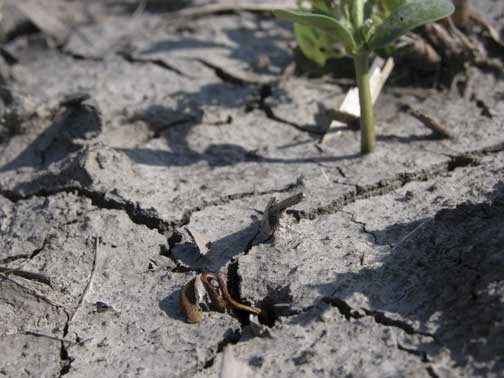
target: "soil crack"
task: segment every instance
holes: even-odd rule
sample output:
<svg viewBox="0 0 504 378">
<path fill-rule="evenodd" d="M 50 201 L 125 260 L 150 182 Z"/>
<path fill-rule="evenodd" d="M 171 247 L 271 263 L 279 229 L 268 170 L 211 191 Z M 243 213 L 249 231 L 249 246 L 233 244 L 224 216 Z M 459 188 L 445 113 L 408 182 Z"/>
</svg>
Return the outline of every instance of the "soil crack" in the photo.
<svg viewBox="0 0 504 378">
<path fill-rule="evenodd" d="M 117 210 L 121 210 L 125 211 L 133 223 L 145 226 L 153 230 L 157 230 L 160 234 L 164 235 L 172 230 L 176 226 L 172 223 L 166 222 L 155 216 L 148 214 L 146 210 L 141 209 L 137 205 L 130 201 L 118 201 L 113 199 L 107 198 L 105 193 L 98 192 L 90 190 L 77 186 L 72 186 L 53 190 L 42 190 L 26 196 L 20 195 L 12 191 L 4 191 L 0 193 L 13 202 L 17 202 L 22 200 L 26 200 L 36 196 L 47 197 L 63 193 L 71 193 L 86 198 L 90 199 L 93 205 L 101 209 Z"/>
<path fill-rule="evenodd" d="M 71 368 L 71 363 L 72 365 L 73 360 L 69 355 L 67 348 L 64 342 L 62 341 L 61 340 L 60 354 L 61 364 L 61 368 L 59 373 L 59 377 L 61 377 L 64 375 L 68 374 Z"/>
<path fill-rule="evenodd" d="M 257 84 L 257 82 L 247 80 L 239 77 L 233 74 L 221 67 L 203 59 L 200 58 L 196 60 L 208 68 L 214 71 L 215 75 L 220 79 L 225 82 L 240 86 L 244 86 L 253 84 Z"/>
<path fill-rule="evenodd" d="M 189 78 L 193 78 L 161 59 L 157 59 L 147 58 L 146 59 L 138 58 L 129 53 L 121 53 L 117 54 L 129 63 L 134 64 L 152 64 L 161 68 L 172 72 L 183 77 Z"/>
<path fill-rule="evenodd" d="M 300 131 L 319 135 L 322 135 L 325 131 L 314 128 L 309 128 L 305 126 L 285 119 L 276 115 L 271 105 L 267 104 L 266 99 L 272 96 L 273 92 L 272 87 L 273 84 L 264 84 L 259 86 L 258 93 L 254 99 L 247 104 L 246 109 L 247 112 L 257 109 L 263 112 L 267 118 L 279 123 L 292 127 Z"/>
<path fill-rule="evenodd" d="M 24 259 L 32 259 L 39 255 L 45 248 L 50 238 L 50 236 L 46 236 L 43 241 L 42 246 L 39 247 L 34 250 L 29 254 L 23 254 L 12 256 L 5 258 L 0 261 L 1 264 L 5 264 L 13 262 L 17 260 Z"/>
<path fill-rule="evenodd" d="M 450 159 L 449 161 L 434 165 L 428 168 L 415 172 L 404 172 L 396 174 L 394 177 L 381 180 L 375 183 L 363 186 L 358 184 L 354 184 L 355 190 L 352 192 L 343 193 L 341 197 L 333 201 L 326 205 L 314 208 L 307 211 L 296 211 L 296 217 L 300 219 L 307 219 L 312 220 L 321 215 L 328 215 L 336 213 L 340 211 L 346 206 L 362 199 L 367 199 L 384 195 L 401 188 L 410 183 L 415 182 L 423 182 L 447 173 L 452 172 L 459 168 L 474 167 L 481 165 L 481 158 L 486 156 L 504 151 L 504 142 L 500 142 L 492 146 L 480 150 L 454 155 L 442 154 Z M 288 210 L 286 212 L 293 212 Z"/>
<path fill-rule="evenodd" d="M 410 335 L 418 335 L 432 338 L 435 342 L 439 344 L 439 342 L 436 338 L 435 335 L 417 330 L 407 322 L 400 320 L 390 318 L 382 312 L 363 308 L 360 309 L 365 313 L 360 312 L 349 305 L 347 302 L 340 298 L 331 296 L 322 298 L 322 302 L 329 304 L 334 307 L 336 307 L 341 314 L 348 320 L 353 319 L 359 319 L 365 317 L 365 316 L 372 317 L 376 323 L 384 326 L 397 328 Z"/>
<path fill-rule="evenodd" d="M 222 196 L 212 200 L 204 200 L 202 204 L 198 206 L 192 208 L 185 211 L 178 225 L 179 226 L 184 226 L 190 223 L 190 219 L 192 215 L 197 212 L 202 211 L 208 207 L 225 205 L 237 200 L 244 199 L 254 196 L 262 196 L 266 195 L 275 194 L 287 193 L 297 189 L 303 186 L 303 180 L 302 175 L 295 180 L 297 181 L 290 183 L 285 186 L 281 188 L 262 191 L 255 191 L 255 190 L 247 192 L 232 194 L 226 196 Z"/>
<path fill-rule="evenodd" d="M 351 217 L 350 221 L 360 226 L 361 226 L 361 230 L 365 233 L 371 236 L 373 239 L 374 244 L 379 245 L 378 238 L 374 232 L 368 230 L 366 225 L 367 224 L 363 222 L 356 219 L 354 213 L 343 210 L 340 211 L 344 213 Z"/>
<path fill-rule="evenodd" d="M 401 320 L 393 319 L 385 315 L 385 313 L 379 311 L 371 310 L 363 308 L 363 310 L 367 316 L 372 316 L 376 323 L 389 327 L 393 327 L 398 328 L 402 330 L 406 333 L 410 335 L 417 335 L 429 337 L 433 339 L 433 340 L 437 342 L 435 335 L 429 333 L 416 330 L 413 326 L 406 322 Z"/>
</svg>

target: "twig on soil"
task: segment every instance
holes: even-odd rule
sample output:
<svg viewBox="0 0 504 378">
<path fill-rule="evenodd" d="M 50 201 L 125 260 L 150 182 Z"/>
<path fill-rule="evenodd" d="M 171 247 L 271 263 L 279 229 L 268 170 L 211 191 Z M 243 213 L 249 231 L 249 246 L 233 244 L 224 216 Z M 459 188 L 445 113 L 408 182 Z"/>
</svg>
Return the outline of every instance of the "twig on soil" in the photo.
<svg viewBox="0 0 504 378">
<path fill-rule="evenodd" d="M 492 71 L 498 74 L 501 74 L 504 70 L 504 64 L 500 59 L 496 58 L 489 58 L 485 59 L 479 59 L 474 62 L 475 65 L 479 68 Z"/>
<path fill-rule="evenodd" d="M 29 280 L 33 280 L 47 285 L 52 288 L 52 286 L 49 277 L 43 274 L 39 273 L 26 271 L 17 269 L 13 269 L 4 267 L 0 267 L 0 273 L 2 273 L 6 275 L 11 274 L 19 276 Z"/>
<path fill-rule="evenodd" d="M 257 4 L 255 1 L 250 3 L 240 4 L 233 3 L 227 4 L 209 4 L 198 7 L 193 7 L 170 13 L 168 16 L 169 19 L 194 18 L 208 16 L 214 14 L 228 12 L 244 12 L 242 11 L 260 13 L 271 12 L 271 10 L 278 7 L 278 4 Z"/>
<path fill-rule="evenodd" d="M 406 242 L 412 238 L 418 231 L 428 224 L 432 222 L 432 219 L 427 219 L 421 223 L 410 232 L 403 238 L 392 248 L 390 252 L 394 252 Z"/>
<path fill-rule="evenodd" d="M 490 36 L 493 40 L 495 42 L 501 46 L 504 47 L 504 43 L 500 40 L 500 37 L 498 32 L 490 23 L 490 22 L 485 19 L 480 15 L 472 11 L 469 15 L 469 19 L 472 23 L 480 26 L 487 31 Z"/>
<path fill-rule="evenodd" d="M 20 335 L 24 335 L 38 337 L 46 338 L 52 340 L 67 343 L 72 345 L 73 341 L 61 338 L 54 336 L 41 333 L 27 330 L 24 331 L 22 331 L 12 334 L 8 334 L 2 335 L 2 338 Z"/>
<path fill-rule="evenodd" d="M 321 170 L 324 177 L 324 178 L 328 184 L 331 184 L 331 182 L 328 176 L 323 167 L 320 167 Z"/>
<path fill-rule="evenodd" d="M 413 109 L 409 104 L 404 104 L 404 109 L 411 115 L 419 121 L 426 127 L 430 129 L 435 135 L 441 138 L 446 138 L 451 139 L 455 138 L 453 136 L 439 120 L 424 112 L 419 110 Z"/>
<path fill-rule="evenodd" d="M 6 274 L 2 273 L 0 273 L 0 277 L 8 281 L 21 288 L 39 300 L 44 302 L 50 305 L 51 306 L 65 310 L 69 310 L 66 306 L 59 304 L 56 303 L 52 301 L 46 297 L 40 294 L 34 290 L 27 287 L 14 280 L 10 279 Z"/>
<path fill-rule="evenodd" d="M 479 26 L 487 31 L 492 40 L 498 44 L 504 47 L 504 45 L 500 38 L 498 31 L 491 25 L 491 23 L 478 13 L 471 8 L 469 0 L 454 0 L 454 4 L 456 5 L 456 9 L 454 14 L 452 18 L 455 23 L 456 27 L 465 27 L 469 24 Z"/>
<path fill-rule="evenodd" d="M 80 298 L 76 308 L 70 318 L 70 322 L 73 321 L 82 305 L 83 302 L 90 288 L 95 274 L 100 243 L 100 238 L 97 236 L 95 236 L 94 241 L 94 256 L 91 271 L 89 275 L 88 281 Z"/>
</svg>

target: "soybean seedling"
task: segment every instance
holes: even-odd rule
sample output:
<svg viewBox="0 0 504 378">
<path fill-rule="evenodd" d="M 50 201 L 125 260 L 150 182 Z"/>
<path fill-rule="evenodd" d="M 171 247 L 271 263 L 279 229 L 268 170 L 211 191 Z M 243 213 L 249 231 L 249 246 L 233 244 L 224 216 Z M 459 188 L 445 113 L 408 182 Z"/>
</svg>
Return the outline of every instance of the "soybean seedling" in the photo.
<svg viewBox="0 0 504 378">
<path fill-rule="evenodd" d="M 365 154 L 370 153 L 374 150 L 376 143 L 374 115 L 370 88 L 369 65 L 369 56 L 373 51 L 383 48 L 412 29 L 438 20 L 453 14 L 454 7 L 450 0 L 340 0 L 338 5 L 333 5 L 331 0 L 311 0 L 312 4 L 317 5 L 312 12 L 276 9 L 272 12 L 278 17 L 286 19 L 295 23 L 321 32 L 330 36 L 332 40 L 339 42 L 343 48 L 343 52 L 353 58 L 356 78 L 359 90 L 361 142 L 361 152 Z"/>
</svg>

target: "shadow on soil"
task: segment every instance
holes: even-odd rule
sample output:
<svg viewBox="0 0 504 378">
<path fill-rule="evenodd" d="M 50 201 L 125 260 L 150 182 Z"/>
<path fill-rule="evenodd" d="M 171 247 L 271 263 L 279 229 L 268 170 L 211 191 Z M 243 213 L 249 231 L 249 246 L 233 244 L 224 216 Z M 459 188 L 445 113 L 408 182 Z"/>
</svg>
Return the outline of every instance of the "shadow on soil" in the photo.
<svg viewBox="0 0 504 378">
<path fill-rule="evenodd" d="M 232 127 L 233 120 L 231 116 L 223 113 L 220 118 L 222 122 L 211 123 L 203 121 L 205 114 L 205 107 L 216 105 L 231 108 L 239 108 L 244 107 L 245 93 L 241 98 L 228 88 L 228 84 L 223 84 L 216 88 L 207 88 L 214 96 L 206 95 L 205 92 L 197 94 L 191 93 L 178 93 L 179 101 L 175 108 L 169 108 L 162 105 L 152 105 L 130 118 L 128 122 L 142 121 L 146 124 L 152 133 L 152 138 L 164 137 L 169 150 L 144 148 L 124 149 L 117 149 L 123 152 L 136 163 L 157 166 L 189 166 L 205 160 L 212 167 L 227 166 L 249 161 L 265 163 L 294 164 L 320 162 L 332 162 L 347 159 L 355 159 L 361 157 L 360 153 L 337 156 L 317 156 L 289 159 L 264 157 L 254 151 L 250 151 L 238 144 L 229 143 L 211 144 L 201 153 L 192 149 L 188 142 L 188 138 L 193 128 L 204 123 L 206 127 Z M 224 89 L 227 97 L 215 95 Z M 305 143 L 314 143 L 317 138 L 312 138 Z M 296 145 L 279 147 L 284 148 L 295 147 Z"/>
<path fill-rule="evenodd" d="M 392 225 L 383 230 L 371 231 L 374 235 L 397 233 L 397 227 L 408 229 L 409 234 L 394 246 L 391 251 L 382 261 L 379 268 L 364 268 L 356 273 L 338 274 L 335 282 L 319 287 L 322 293 L 332 290 L 333 294 L 324 301 L 348 310 L 348 317 L 360 317 L 346 304 L 345 299 L 357 292 L 365 295 L 368 299 L 372 316 L 384 325 L 398 326 L 408 333 L 433 334 L 432 341 L 421 344 L 419 353 L 438 354 L 442 348 L 447 348 L 458 365 L 465 366 L 469 361 L 484 362 L 489 366 L 494 363 L 493 368 L 482 367 L 478 374 L 483 377 L 502 372 L 504 368 L 504 243 L 504 183 L 500 183 L 488 196 L 488 202 L 476 204 L 465 203 L 453 209 L 444 209 L 438 212 L 434 218 L 420 223 Z M 397 321 L 387 318 L 383 323 L 383 313 L 398 314 L 402 320 Z M 317 321 L 321 313 L 315 311 L 313 317 L 303 317 L 303 322 Z M 409 324 L 421 324 L 416 330 Z"/>
<path fill-rule="evenodd" d="M 182 289 L 178 289 L 160 301 L 159 302 L 159 308 L 164 312 L 171 318 L 184 322 L 186 321 L 180 309 L 179 302 L 180 294 Z"/>
<path fill-rule="evenodd" d="M 250 247 L 250 244 L 259 230 L 259 221 L 256 219 L 251 219 L 251 223 L 247 227 L 234 233 L 227 235 L 215 241 L 210 241 L 208 254 L 204 255 L 200 254 L 198 249 L 191 241 L 184 241 L 174 247 L 172 253 L 174 257 L 184 265 L 196 270 L 217 272 L 235 257 L 242 253 Z"/>
<path fill-rule="evenodd" d="M 85 102 L 67 107 L 63 112 L 56 116 L 51 125 L 47 128 L 24 150 L 14 159 L 0 168 L 0 172 L 18 169 L 24 167 L 31 167 L 41 169 L 45 169 L 51 164 L 62 160 L 70 154 L 82 148 L 81 141 L 93 138 L 101 132 L 102 128 L 102 123 L 101 116 L 95 104 Z"/>
<path fill-rule="evenodd" d="M 159 40 L 142 50 L 140 54 L 165 53 L 171 53 L 185 51 L 191 56 L 191 51 L 195 51 L 194 60 L 200 59 L 217 66 L 224 72 L 237 70 L 245 74 L 281 74 L 285 68 L 292 62 L 292 55 L 287 44 L 292 40 L 291 26 L 286 22 L 273 21 L 276 27 L 278 23 L 282 28 L 273 27 L 270 19 L 242 12 L 234 21 L 228 18 L 223 21 L 230 25 L 228 28 L 208 29 L 208 24 L 200 30 L 194 29 L 190 26 L 188 28 L 195 36 L 185 34 L 177 35 L 177 40 L 171 39 Z M 202 50 L 224 50 L 221 56 L 226 58 L 218 65 L 219 55 L 215 54 L 216 58 L 210 62 L 205 59 L 213 54 L 200 54 Z M 216 34 L 222 42 L 210 42 L 216 40 Z M 198 29 L 198 24 L 193 27 Z"/>
<path fill-rule="evenodd" d="M 162 137 L 166 142 L 168 150 L 143 148 L 125 149 L 118 149 L 127 154 L 129 158 L 138 163 L 157 166 L 187 166 L 206 160 L 210 166 L 219 166 L 232 165 L 250 158 L 249 153 L 239 145 L 223 143 L 219 144 L 212 144 L 203 152 L 199 152 L 192 149 L 188 142 L 188 138 L 195 126 L 203 124 L 207 127 L 225 127 L 233 121 L 232 114 L 229 110 L 244 108 L 252 91 L 248 88 L 239 86 L 224 82 L 203 85 L 197 92 L 181 91 L 172 94 L 177 102 L 173 108 L 160 104 L 154 104 L 140 110 L 133 116 L 129 118 L 127 122 L 143 121 L 151 132 L 151 139 Z"/>
</svg>

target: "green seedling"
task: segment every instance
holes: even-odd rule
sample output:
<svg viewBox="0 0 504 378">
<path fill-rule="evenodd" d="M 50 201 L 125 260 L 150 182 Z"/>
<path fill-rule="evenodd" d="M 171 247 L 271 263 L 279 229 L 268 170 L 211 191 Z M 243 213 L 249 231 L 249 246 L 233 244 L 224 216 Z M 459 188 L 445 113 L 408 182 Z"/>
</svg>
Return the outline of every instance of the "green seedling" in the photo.
<svg viewBox="0 0 504 378">
<path fill-rule="evenodd" d="M 372 152 L 376 144 L 374 117 L 369 80 L 369 56 L 375 50 L 384 48 L 398 38 L 414 28 L 445 18 L 453 13 L 454 7 L 450 0 L 340 0 L 338 5 L 334 5 L 331 0 L 310 0 L 312 7 L 311 11 L 295 11 L 278 9 L 272 10 L 276 16 L 294 22 L 296 34 L 302 50 L 311 54 L 311 58 L 321 64 L 325 62 L 326 57 L 339 54 L 333 46 L 336 41 L 341 47 L 340 52 L 353 58 L 357 83 L 359 90 L 361 141 L 361 153 L 366 154 Z M 318 54 L 312 46 L 330 46 L 329 54 Z"/>
</svg>

